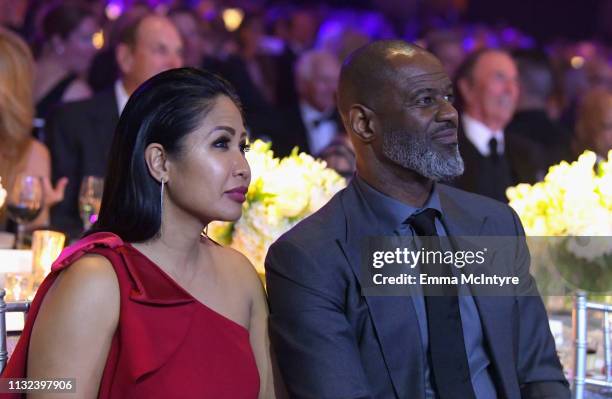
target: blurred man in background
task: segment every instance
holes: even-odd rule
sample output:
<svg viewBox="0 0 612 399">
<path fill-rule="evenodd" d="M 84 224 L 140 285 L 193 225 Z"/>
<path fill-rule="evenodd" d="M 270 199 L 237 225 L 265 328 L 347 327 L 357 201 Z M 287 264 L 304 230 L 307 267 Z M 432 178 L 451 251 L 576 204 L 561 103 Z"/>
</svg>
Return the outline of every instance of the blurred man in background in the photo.
<svg viewBox="0 0 612 399">
<path fill-rule="evenodd" d="M 508 135 L 517 135 L 534 141 L 547 151 L 541 152 L 542 162 L 545 169 L 564 160 L 570 160 L 569 148 L 570 132 L 556 122 L 552 120 L 547 111 L 548 106 L 555 89 L 555 81 L 552 67 L 545 53 L 533 50 L 523 50 L 514 52 L 513 56 L 518 66 L 519 74 L 520 93 L 517 105 L 517 111 L 506 130 Z"/>
<path fill-rule="evenodd" d="M 340 70 L 340 63 L 333 54 L 318 50 L 313 50 L 304 53 L 298 60 L 295 69 L 296 86 L 298 95 L 298 103 L 290 106 L 282 113 L 286 119 L 285 128 L 282 134 L 272 137 L 273 148 L 278 155 L 288 155 L 294 146 L 298 146 L 301 150 L 316 156 L 335 139 L 338 133 L 340 125 L 336 107 L 335 96 Z"/>
<path fill-rule="evenodd" d="M 82 231 L 82 222 L 79 216 L 78 201 L 79 187 L 84 176 L 104 176 L 113 133 L 121 112 L 125 106 L 131 93 L 147 79 L 165 70 L 182 66 L 182 55 L 183 47 L 180 35 L 174 25 L 168 18 L 154 14 L 147 14 L 137 19 L 122 32 L 115 54 L 120 73 L 120 77 L 113 87 L 86 100 L 67 104 L 53 112 L 48 123 L 47 136 L 52 158 L 52 168 L 54 180 L 65 175 L 69 180 L 64 201 L 53 209 L 51 219 L 54 226 L 65 231 L 72 238 L 77 238 Z"/>
<path fill-rule="evenodd" d="M 457 77 L 457 85 L 461 95 L 462 107 L 459 145 L 465 164 L 465 173 L 454 182 L 459 188 L 493 198 L 503 202 L 507 202 L 505 191 L 508 187 L 523 182 L 535 182 L 538 169 L 534 162 L 537 146 L 521 137 L 505 135 L 505 129 L 513 116 L 519 96 L 518 69 L 509 54 L 501 50 L 485 49 L 471 54 L 460 68 Z"/>
</svg>

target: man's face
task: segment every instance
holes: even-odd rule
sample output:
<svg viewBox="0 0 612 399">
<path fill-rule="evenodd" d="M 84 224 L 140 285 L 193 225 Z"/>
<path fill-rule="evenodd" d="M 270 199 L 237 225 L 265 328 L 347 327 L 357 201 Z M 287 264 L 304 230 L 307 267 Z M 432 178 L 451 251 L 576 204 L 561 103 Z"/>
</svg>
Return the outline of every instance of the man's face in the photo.
<svg viewBox="0 0 612 399">
<path fill-rule="evenodd" d="M 183 40 L 184 46 L 184 63 L 188 66 L 199 67 L 202 61 L 205 45 L 200 28 L 197 21 L 192 14 L 185 12 L 179 12 L 172 15 L 171 18 L 176 27 L 179 31 Z"/>
<path fill-rule="evenodd" d="M 379 110 L 375 110 L 381 125 L 382 141 L 374 146 L 380 146 L 380 154 L 388 161 L 403 168 L 410 169 L 425 177 L 434 180 L 449 179 L 463 174 L 463 161 L 459 153 L 457 136 L 458 114 L 452 104 L 453 98 L 453 88 L 452 83 L 439 61 L 429 53 L 414 52 L 407 54 L 395 54 L 390 61 L 394 68 L 393 77 L 389 79 Z"/>
<path fill-rule="evenodd" d="M 300 11 L 292 16 L 291 23 L 290 33 L 293 41 L 305 48 L 310 47 L 316 36 L 318 27 L 317 21 L 314 15 L 307 11 Z"/>
<path fill-rule="evenodd" d="M 492 51 L 484 54 L 478 59 L 474 67 L 471 78 L 466 79 L 461 86 L 465 100 L 467 113 L 482 122 L 493 130 L 503 129 L 510 121 L 516 108 L 519 91 L 517 67 L 512 59 L 503 52 Z"/>
<path fill-rule="evenodd" d="M 313 66 L 310 76 L 301 83 L 298 89 L 304 100 L 310 105 L 321 112 L 329 111 L 335 107 L 335 95 L 337 88 L 340 69 L 339 63 L 335 59 L 331 58 L 319 58 Z"/>
<path fill-rule="evenodd" d="M 126 62 L 126 66 L 122 67 L 125 77 L 137 86 L 153 76 L 168 69 L 177 68 L 183 66 L 183 45 L 180 35 L 174 25 L 168 19 L 158 16 L 151 16 L 145 18 L 138 29 L 136 40 Z"/>
</svg>

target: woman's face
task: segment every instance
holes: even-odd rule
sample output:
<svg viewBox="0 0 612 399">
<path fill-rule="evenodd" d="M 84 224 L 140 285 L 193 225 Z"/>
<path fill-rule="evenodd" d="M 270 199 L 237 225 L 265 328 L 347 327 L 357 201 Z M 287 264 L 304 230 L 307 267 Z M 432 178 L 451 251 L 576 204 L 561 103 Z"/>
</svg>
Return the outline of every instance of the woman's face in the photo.
<svg viewBox="0 0 612 399">
<path fill-rule="evenodd" d="M 71 70 L 77 73 L 82 73 L 87 71 L 91 62 L 91 61 L 97 50 L 94 46 L 93 41 L 93 36 L 99 28 L 93 17 L 85 17 L 80 24 L 67 38 L 64 43 L 65 47 L 65 51 L 64 55 L 65 59 L 70 65 Z"/>
<path fill-rule="evenodd" d="M 195 216 L 204 223 L 214 220 L 231 221 L 237 220 L 241 215 L 242 207 L 250 180 L 250 169 L 244 154 L 247 148 L 247 136 L 241 114 L 235 104 L 227 96 L 219 96 L 215 101 L 214 105 L 196 130 L 184 137 L 181 153 L 169 158 L 168 195 L 173 204 L 186 212 Z"/>
</svg>

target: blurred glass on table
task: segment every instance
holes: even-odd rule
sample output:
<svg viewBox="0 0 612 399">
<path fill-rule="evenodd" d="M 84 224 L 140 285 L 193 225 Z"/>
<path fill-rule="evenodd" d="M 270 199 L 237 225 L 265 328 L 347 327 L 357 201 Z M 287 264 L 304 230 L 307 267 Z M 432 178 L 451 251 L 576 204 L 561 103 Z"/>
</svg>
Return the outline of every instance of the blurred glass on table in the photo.
<svg viewBox="0 0 612 399">
<path fill-rule="evenodd" d="M 36 291 L 46 276 L 50 273 L 52 264 L 60 254 L 64 246 L 66 237 L 63 233 L 49 230 L 37 230 L 33 232 L 32 243 L 32 261 L 33 291 Z"/>
<path fill-rule="evenodd" d="M 83 222 L 84 230 L 87 230 L 93 225 L 97 219 L 101 204 L 104 182 L 103 178 L 96 176 L 85 176 L 82 180 L 80 188 L 79 199 L 79 206 L 80 216 Z"/>
<path fill-rule="evenodd" d="M 15 241 L 15 249 L 21 249 L 25 248 L 24 236 L 25 234 L 26 224 L 35 220 L 40 213 L 44 204 L 42 183 L 40 177 L 28 175 L 19 174 L 8 194 L 7 201 L 7 211 L 8 215 L 17 225 L 17 233 Z"/>
</svg>

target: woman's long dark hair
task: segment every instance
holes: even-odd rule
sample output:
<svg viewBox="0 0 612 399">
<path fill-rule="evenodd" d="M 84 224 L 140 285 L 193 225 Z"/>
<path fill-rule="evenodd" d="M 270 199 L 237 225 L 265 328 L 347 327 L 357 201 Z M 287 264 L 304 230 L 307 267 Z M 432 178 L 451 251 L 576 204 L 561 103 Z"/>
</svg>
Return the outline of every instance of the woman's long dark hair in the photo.
<svg viewBox="0 0 612 399">
<path fill-rule="evenodd" d="M 152 143 L 158 143 L 162 145 L 169 156 L 180 156 L 182 139 L 196 129 L 210 110 L 218 96 L 227 96 L 241 109 L 240 102 L 232 86 L 223 79 L 209 72 L 192 68 L 179 68 L 160 73 L 143 83 L 132 95 L 122 113 L 113 138 L 105 182 L 102 202 L 98 220 L 86 234 L 103 231 L 115 233 L 127 242 L 141 242 L 152 238 L 159 232 L 161 224 L 160 183 L 151 176 L 145 161 L 145 148 Z"/>
</svg>

